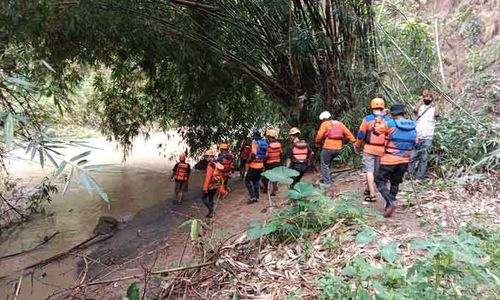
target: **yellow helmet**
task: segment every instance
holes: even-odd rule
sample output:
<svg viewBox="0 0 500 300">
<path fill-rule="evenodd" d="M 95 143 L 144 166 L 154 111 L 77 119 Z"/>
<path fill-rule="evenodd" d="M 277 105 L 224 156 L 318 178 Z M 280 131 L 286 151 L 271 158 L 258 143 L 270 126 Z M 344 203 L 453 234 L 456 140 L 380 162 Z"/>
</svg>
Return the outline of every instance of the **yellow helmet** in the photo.
<svg viewBox="0 0 500 300">
<path fill-rule="evenodd" d="M 381 98 L 375 97 L 377 98 L 373 98 L 370 103 L 370 108 L 373 109 L 385 109 L 385 101 Z"/>
<path fill-rule="evenodd" d="M 277 137 L 278 133 L 276 130 L 272 129 L 268 129 L 266 132 L 266 136 L 270 137 L 275 138 Z"/>
<path fill-rule="evenodd" d="M 211 149 L 210 149 L 205 152 L 205 156 L 215 156 L 215 154 L 213 150 Z"/>
<path fill-rule="evenodd" d="M 294 127 L 290 129 L 289 134 L 290 135 L 297 135 L 301 134 L 300 130 L 298 128 Z"/>
<path fill-rule="evenodd" d="M 229 150 L 229 145 L 225 143 L 221 143 L 219 146 L 219 149 L 222 150 Z"/>
</svg>

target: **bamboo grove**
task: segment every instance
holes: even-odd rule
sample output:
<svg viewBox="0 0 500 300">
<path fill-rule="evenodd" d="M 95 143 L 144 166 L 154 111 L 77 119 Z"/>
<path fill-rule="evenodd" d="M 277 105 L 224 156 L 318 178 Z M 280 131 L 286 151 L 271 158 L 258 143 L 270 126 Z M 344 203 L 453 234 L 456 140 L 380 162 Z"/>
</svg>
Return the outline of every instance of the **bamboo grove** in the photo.
<svg viewBox="0 0 500 300">
<path fill-rule="evenodd" d="M 292 125 L 299 125 L 310 130 L 315 126 L 317 113 L 326 108 L 348 123 L 360 117 L 352 112 L 360 110 L 377 89 L 375 41 L 372 4 L 370 0 L 312 0 L 238 1 L 234 0 L 204 1 L 89 0 L 75 1 L 48 0 L 38 1 L 10 1 L 0 3 L 2 55 L 1 68 L 5 69 L 6 56 L 21 50 L 33 59 L 46 61 L 53 68 L 44 84 L 55 84 L 66 94 L 90 71 L 94 72 L 93 83 L 96 93 L 91 105 L 100 113 L 104 133 L 118 140 L 127 148 L 131 146 L 131 141 L 146 125 L 156 122 L 165 129 L 174 127 L 180 130 L 194 151 L 201 148 L 208 142 L 242 138 L 252 129 L 278 119 Z M 17 64 L 17 74 L 25 80 L 26 66 Z M 3 91 L 4 98 L 8 101 L 16 100 Z M 57 103 L 66 98 L 52 95 Z"/>
</svg>

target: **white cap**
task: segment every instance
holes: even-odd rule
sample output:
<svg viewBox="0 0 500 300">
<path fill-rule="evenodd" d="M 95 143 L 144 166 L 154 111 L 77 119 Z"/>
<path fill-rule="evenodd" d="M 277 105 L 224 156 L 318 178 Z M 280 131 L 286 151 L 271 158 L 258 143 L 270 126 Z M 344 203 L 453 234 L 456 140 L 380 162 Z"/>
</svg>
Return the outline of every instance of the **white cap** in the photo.
<svg viewBox="0 0 500 300">
<path fill-rule="evenodd" d="M 320 121 L 321 120 L 324 120 L 330 118 L 331 116 L 331 114 L 327 111 L 323 111 L 319 116 Z"/>
</svg>

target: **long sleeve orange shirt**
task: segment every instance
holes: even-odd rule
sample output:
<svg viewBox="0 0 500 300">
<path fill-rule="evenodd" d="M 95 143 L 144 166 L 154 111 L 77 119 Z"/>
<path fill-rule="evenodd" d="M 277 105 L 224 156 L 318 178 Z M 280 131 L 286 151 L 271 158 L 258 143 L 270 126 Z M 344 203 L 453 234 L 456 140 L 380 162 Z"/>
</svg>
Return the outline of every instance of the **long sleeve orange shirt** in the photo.
<svg viewBox="0 0 500 300">
<path fill-rule="evenodd" d="M 332 120 L 327 120 L 322 122 L 318 131 L 315 138 L 315 143 L 319 146 L 324 138 L 324 141 L 322 147 L 323 149 L 334 150 L 341 150 L 343 145 L 343 140 L 329 139 L 325 137 L 325 136 L 328 131 L 332 126 Z M 348 128 L 341 122 L 339 122 L 342 129 L 345 137 L 350 141 L 354 143 L 356 140 L 354 136 Z"/>
</svg>

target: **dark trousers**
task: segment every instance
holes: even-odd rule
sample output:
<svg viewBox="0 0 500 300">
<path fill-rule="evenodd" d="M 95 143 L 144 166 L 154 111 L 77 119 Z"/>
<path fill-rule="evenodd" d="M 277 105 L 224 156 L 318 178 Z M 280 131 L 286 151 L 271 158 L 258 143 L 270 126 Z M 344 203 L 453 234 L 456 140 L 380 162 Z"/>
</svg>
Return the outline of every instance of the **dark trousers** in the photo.
<svg viewBox="0 0 500 300">
<path fill-rule="evenodd" d="M 209 189 L 207 193 L 205 194 L 203 194 L 202 198 L 201 198 L 204 204 L 207 208 L 209 211 L 209 213 L 212 213 L 214 209 L 214 207 L 215 201 L 214 203 L 215 196 L 217 192 L 217 189 Z"/>
<path fill-rule="evenodd" d="M 269 164 L 266 164 L 265 167 L 265 171 L 271 170 L 275 168 L 280 166 L 280 163 L 273 163 Z M 264 190 L 267 192 L 269 181 L 266 177 L 263 177 L 261 178 Z M 275 191 L 277 188 L 277 182 L 271 182 L 272 184 L 272 191 Z"/>
<path fill-rule="evenodd" d="M 386 202 L 386 208 L 393 206 L 396 199 L 397 194 L 399 190 L 399 184 L 403 181 L 403 177 L 408 168 L 408 162 L 403 164 L 389 165 L 380 165 L 378 173 L 376 175 L 375 181 L 377 188 L 383 197 Z M 388 179 L 390 183 L 390 189 L 387 187 L 386 180 Z"/>
<path fill-rule="evenodd" d="M 322 149 L 321 153 L 320 154 L 320 170 L 322 178 L 324 184 L 328 184 L 328 185 L 332 183 L 332 179 L 330 173 L 330 165 L 332 161 L 340 152 L 340 150 L 339 150 Z"/>
<path fill-rule="evenodd" d="M 299 172 L 299 175 L 294 177 L 292 177 L 293 181 L 292 185 L 291 183 L 291 188 L 293 188 L 294 187 L 296 183 L 300 182 L 305 173 L 307 169 L 307 163 L 293 163 L 293 161 L 290 168 Z"/>
<path fill-rule="evenodd" d="M 251 199 L 259 199 L 259 192 L 261 175 L 263 171 L 263 169 L 259 169 L 249 168 L 246 175 L 245 180 L 245 184 L 248 190 Z"/>
</svg>

